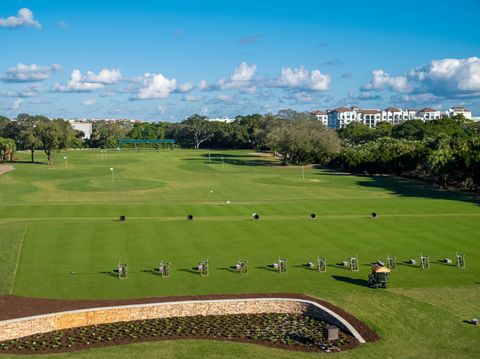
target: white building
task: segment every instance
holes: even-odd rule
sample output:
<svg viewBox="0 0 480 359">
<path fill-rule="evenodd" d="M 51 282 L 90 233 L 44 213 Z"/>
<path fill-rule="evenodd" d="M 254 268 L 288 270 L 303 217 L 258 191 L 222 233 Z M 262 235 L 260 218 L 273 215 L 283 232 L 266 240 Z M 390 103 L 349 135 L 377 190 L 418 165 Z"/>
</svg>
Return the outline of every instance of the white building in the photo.
<svg viewBox="0 0 480 359">
<path fill-rule="evenodd" d="M 323 124 L 323 125 L 328 126 L 328 116 L 326 112 L 319 110 L 315 111 L 314 111 L 311 113 L 317 117 L 315 118 Z"/>
<path fill-rule="evenodd" d="M 328 122 L 328 126 L 334 128 L 342 128 L 346 126 L 353 121 L 357 121 L 357 108 L 353 107 L 349 109 L 345 107 L 340 107 L 333 110 L 327 110 Z"/>
<path fill-rule="evenodd" d="M 458 107 L 453 107 L 446 111 L 446 113 L 449 117 L 453 117 L 457 115 L 461 114 L 467 119 L 471 120 L 472 118 L 472 112 L 466 109 L 462 106 L 456 106 Z"/>
<path fill-rule="evenodd" d="M 231 118 L 225 117 L 222 118 L 209 118 L 208 121 L 212 122 L 216 122 L 231 123 L 236 120 Z"/>
<path fill-rule="evenodd" d="M 92 123 L 90 122 L 74 120 L 70 120 L 68 121 L 74 130 L 76 130 L 80 131 L 84 133 L 84 139 L 90 139 L 92 134 Z"/>
<path fill-rule="evenodd" d="M 391 123 L 392 124 L 397 124 L 401 123 L 401 122 L 409 119 L 408 115 L 409 117 L 408 111 L 406 111 L 393 107 L 388 107 L 382 111 L 382 121 Z"/>
<path fill-rule="evenodd" d="M 424 121 L 432 120 L 441 118 L 441 111 L 430 108 L 425 108 L 417 112 L 416 117 L 423 120 Z"/>
<path fill-rule="evenodd" d="M 376 126 L 378 122 L 382 122 L 382 111 L 375 109 L 359 109 L 358 112 L 359 116 L 357 116 L 359 122 L 360 122 L 371 128 Z"/>
</svg>

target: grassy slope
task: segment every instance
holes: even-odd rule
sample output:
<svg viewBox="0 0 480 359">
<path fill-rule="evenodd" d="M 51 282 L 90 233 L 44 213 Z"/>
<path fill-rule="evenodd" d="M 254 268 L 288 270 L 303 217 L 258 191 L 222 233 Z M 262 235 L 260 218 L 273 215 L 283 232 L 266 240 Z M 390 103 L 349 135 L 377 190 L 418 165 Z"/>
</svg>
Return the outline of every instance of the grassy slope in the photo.
<svg viewBox="0 0 480 359">
<path fill-rule="evenodd" d="M 9 243 L 15 252 L 24 227 L 28 224 L 28 231 L 23 246 L 14 292 L 23 295 L 72 298 L 119 297 L 206 293 L 272 291 L 291 291 L 309 294 L 332 301 L 360 317 L 380 333 L 382 341 L 337 356 L 355 357 L 388 356 L 419 357 L 423 356 L 466 357 L 478 356 L 478 329 L 461 322 L 479 314 L 479 280 L 480 266 L 476 260 L 480 255 L 480 247 L 477 241 L 480 212 L 476 198 L 437 191 L 417 183 L 386 178 L 355 177 L 310 169 L 306 169 L 306 179 L 301 181 L 299 169 L 270 166 L 270 158 L 248 156 L 245 152 L 224 152 L 225 167 L 218 157 L 213 157 L 210 166 L 205 152 L 175 151 L 140 153 L 109 153 L 104 161 L 99 153 L 71 151 L 69 155 L 69 167 L 19 164 L 16 171 L 0 176 L 0 226 L 13 230 L 0 232 L 0 246 Z M 241 344 L 181 341 L 133 345 L 76 353 L 76 357 L 130 356 L 180 358 L 203 353 L 202 357 L 312 357 Z M 391 254 L 402 260 L 419 256 L 420 252 L 430 255 L 433 262 L 446 256 L 452 257 L 457 250 L 467 252 L 467 270 L 459 270 L 434 262 L 429 273 L 403 265 L 394 273 L 390 289 L 373 291 L 364 286 L 369 262 Z M 163 280 L 143 271 L 152 269 L 161 258 L 172 261 L 174 269 L 171 279 Z M 319 274 L 296 266 L 318 256 L 327 256 L 330 265 L 327 273 Z M 101 272 L 110 271 L 119 259 L 129 264 L 130 272 L 128 281 L 118 281 Z M 249 277 L 240 277 L 224 269 L 240 258 L 248 258 L 252 265 Z M 290 264 L 289 273 L 283 276 L 271 272 L 264 267 L 280 255 L 287 257 Z M 210 278 L 202 278 L 189 272 L 189 268 L 205 257 L 210 258 L 212 271 Z M 333 264 L 359 253 L 361 272 L 351 273 Z M 260 213 L 261 221 L 255 223 L 248 219 L 252 212 Z M 116 183 L 112 186 L 109 166 L 115 167 Z M 319 220 L 311 221 L 306 218 L 311 211 L 319 214 Z M 127 223 L 114 222 L 120 213 L 127 216 Z M 196 217 L 192 224 L 183 220 L 188 212 Z M 374 210 L 380 217 L 373 222 L 367 215 Z M 14 266 L 12 262 L 3 270 L 10 274 Z"/>
</svg>

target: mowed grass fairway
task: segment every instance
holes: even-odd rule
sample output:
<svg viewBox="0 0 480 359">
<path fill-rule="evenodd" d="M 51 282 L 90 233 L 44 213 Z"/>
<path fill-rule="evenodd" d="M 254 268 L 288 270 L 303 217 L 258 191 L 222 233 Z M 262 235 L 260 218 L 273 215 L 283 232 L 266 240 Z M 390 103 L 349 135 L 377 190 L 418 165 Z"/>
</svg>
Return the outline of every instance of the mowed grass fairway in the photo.
<svg viewBox="0 0 480 359">
<path fill-rule="evenodd" d="M 222 293 L 297 292 L 328 300 L 357 316 L 379 333 L 381 340 L 332 357 L 416 357 L 471 358 L 480 356 L 480 329 L 462 322 L 480 315 L 480 209 L 478 197 L 441 191 L 417 182 L 384 177 L 354 176 L 306 166 L 303 180 L 301 168 L 280 166 L 271 157 L 246 151 L 213 151 L 209 151 L 162 150 L 141 152 L 109 151 L 104 160 L 100 151 L 73 151 L 57 154 L 55 166 L 17 163 L 15 171 L 0 176 L 0 291 L 25 296 L 74 299 L 115 298 Z M 296 353 L 251 345 L 202 341 L 173 341 L 89 350 L 67 355 L 71 357 L 214 358 L 313 358 L 319 354 Z M 387 290 L 367 288 L 366 281 L 371 262 L 385 259 L 387 254 L 396 256 L 399 263 Z M 437 262 L 446 257 L 454 259 L 456 251 L 466 254 L 467 268 L 462 270 Z M 411 258 L 419 260 L 420 252 L 431 257 L 431 271 L 426 271 L 401 263 Z M 315 260 L 317 256 L 327 257 L 327 273 L 305 270 L 301 264 Z M 165 280 L 150 272 L 162 260 L 172 262 L 172 277 Z M 352 272 L 336 265 L 357 253 L 360 258 L 360 272 Z M 242 258 L 250 261 L 249 276 L 241 276 L 227 269 Z M 120 260 L 129 266 L 128 280 L 119 280 L 110 274 Z M 268 268 L 280 256 L 288 259 L 288 274 L 278 274 Z M 190 269 L 200 261 L 209 258 L 210 277 L 201 277 Z M 253 212 L 260 214 L 260 221 L 250 219 Z M 128 217 L 124 224 L 117 220 L 120 214 Z M 28 160 L 29 153 L 20 153 L 18 158 Z M 309 213 L 317 213 L 317 220 L 309 220 Z M 192 222 L 185 221 L 188 214 L 195 216 Z M 370 212 L 379 214 L 376 220 L 370 218 Z M 67 155 L 68 168 L 62 159 Z M 114 168 L 115 184 L 110 169 Z"/>
</svg>

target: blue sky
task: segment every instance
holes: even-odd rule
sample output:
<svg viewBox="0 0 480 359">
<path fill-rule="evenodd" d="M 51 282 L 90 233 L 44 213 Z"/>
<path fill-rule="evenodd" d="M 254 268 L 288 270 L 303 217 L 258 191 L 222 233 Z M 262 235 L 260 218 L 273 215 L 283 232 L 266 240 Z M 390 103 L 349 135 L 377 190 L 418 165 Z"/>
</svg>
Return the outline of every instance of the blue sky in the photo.
<svg viewBox="0 0 480 359">
<path fill-rule="evenodd" d="M 213 117 L 234 116 L 239 114 L 275 112 L 283 108 L 306 111 L 352 105 L 368 108 L 395 106 L 406 108 L 436 107 L 446 109 L 453 105 L 464 105 L 480 116 L 480 58 L 480 30 L 477 23 L 480 1 L 457 0 L 454 7 L 437 1 L 284 1 L 145 1 L 96 1 L 82 0 L 56 1 L 48 0 L 19 1 L 1 0 L 0 8 L 0 113 L 12 117 L 22 112 L 42 114 L 52 117 L 99 117 L 178 121 L 195 112 Z"/>
</svg>

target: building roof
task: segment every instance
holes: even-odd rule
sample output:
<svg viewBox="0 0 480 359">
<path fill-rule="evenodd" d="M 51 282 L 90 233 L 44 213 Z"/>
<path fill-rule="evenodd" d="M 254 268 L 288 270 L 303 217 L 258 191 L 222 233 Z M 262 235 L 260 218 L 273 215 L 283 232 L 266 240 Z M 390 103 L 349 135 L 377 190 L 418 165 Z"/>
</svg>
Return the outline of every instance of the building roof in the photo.
<svg viewBox="0 0 480 359">
<path fill-rule="evenodd" d="M 365 114 L 380 114 L 381 112 L 381 111 L 374 109 L 363 109 L 359 111 L 360 113 Z"/>
<path fill-rule="evenodd" d="M 314 111 L 310 112 L 314 115 L 326 115 L 327 113 L 323 111 L 319 110 Z"/>
<path fill-rule="evenodd" d="M 340 107 L 334 110 L 336 112 L 351 112 L 352 110 L 345 107 Z"/>
<path fill-rule="evenodd" d="M 389 107 L 387 108 L 383 111 L 390 112 L 403 112 L 399 109 L 394 107 Z"/>
<path fill-rule="evenodd" d="M 439 111 L 431 108 L 425 108 L 419 111 L 420 112 L 437 112 Z"/>
<path fill-rule="evenodd" d="M 453 111 L 458 112 L 472 112 L 470 111 L 467 109 L 466 110 L 463 106 L 456 106 L 452 108 Z"/>
</svg>

